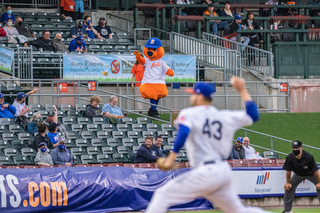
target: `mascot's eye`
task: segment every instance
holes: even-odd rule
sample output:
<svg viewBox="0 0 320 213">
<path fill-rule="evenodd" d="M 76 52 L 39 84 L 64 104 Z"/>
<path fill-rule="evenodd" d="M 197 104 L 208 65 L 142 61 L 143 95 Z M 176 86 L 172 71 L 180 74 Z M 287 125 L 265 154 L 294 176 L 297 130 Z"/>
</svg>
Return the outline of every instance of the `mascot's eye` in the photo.
<svg viewBox="0 0 320 213">
<path fill-rule="evenodd" d="M 156 48 L 148 48 L 148 50 L 158 51 L 157 50 Z"/>
</svg>

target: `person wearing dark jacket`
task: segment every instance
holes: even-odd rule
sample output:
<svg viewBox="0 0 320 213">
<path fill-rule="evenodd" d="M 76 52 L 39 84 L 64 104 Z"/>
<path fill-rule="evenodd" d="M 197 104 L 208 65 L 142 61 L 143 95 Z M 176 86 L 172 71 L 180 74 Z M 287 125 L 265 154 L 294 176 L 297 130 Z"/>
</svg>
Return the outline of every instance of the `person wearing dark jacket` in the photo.
<svg viewBox="0 0 320 213">
<path fill-rule="evenodd" d="M 226 0 L 225 5 L 224 9 L 223 9 L 218 12 L 220 17 L 235 17 L 235 14 L 232 10 L 231 12 L 230 6 L 231 8 L 231 3 L 227 1 Z M 225 20 L 229 23 L 231 23 L 234 21 L 230 20 Z"/>
<path fill-rule="evenodd" d="M 86 111 L 85 113 L 86 117 L 92 119 L 94 117 L 100 117 L 104 118 L 105 117 L 105 113 L 104 113 L 99 105 L 100 101 L 101 103 L 101 98 L 98 96 L 92 96 L 90 99 L 90 105 L 89 103 L 86 107 Z"/>
<path fill-rule="evenodd" d="M 229 158 L 232 159 L 246 159 L 245 155 L 245 151 L 243 147 L 242 148 L 243 139 L 242 137 L 238 137 L 236 142 L 234 146 L 232 148 L 231 154 Z"/>
<path fill-rule="evenodd" d="M 153 139 L 151 136 L 147 136 L 145 140 L 145 144 L 141 145 L 141 146 L 137 151 L 134 161 L 136 163 L 155 163 L 159 157 L 156 156 L 156 155 L 151 149 L 153 143 Z"/>
<path fill-rule="evenodd" d="M 260 27 L 258 23 L 254 20 L 254 16 L 253 12 L 249 11 L 247 14 L 246 18 L 243 22 L 243 24 L 247 25 L 247 29 L 251 30 L 256 29 L 260 29 Z M 256 42 L 259 34 L 260 40 L 260 42 L 263 42 L 261 34 L 253 33 L 248 33 L 243 35 L 248 36 L 246 37 L 250 38 L 250 41 L 248 45 L 254 47 L 254 45 Z"/>
<path fill-rule="evenodd" d="M 163 140 L 161 136 L 157 136 L 155 139 L 154 143 L 151 147 L 151 149 L 155 154 L 158 157 L 164 157 L 164 154 L 169 154 L 170 152 L 170 150 L 163 150 L 161 147 L 161 146 L 163 142 Z"/>
<path fill-rule="evenodd" d="M 48 30 L 44 30 L 42 33 L 42 37 L 39 37 L 38 39 L 31 41 L 26 42 L 23 47 L 28 47 L 28 45 L 32 45 L 34 46 L 40 50 L 40 48 L 44 51 L 51 51 L 56 52 L 56 49 L 54 45 L 52 40 L 50 40 L 50 32 Z"/>
<path fill-rule="evenodd" d="M 54 149 L 53 145 L 50 140 L 47 134 L 46 133 L 47 129 L 47 125 L 43 123 L 40 123 L 36 126 L 38 126 L 38 133 L 34 138 L 33 147 L 36 151 L 39 147 L 40 143 L 44 142 L 46 143 L 48 148 L 53 149 Z"/>
<path fill-rule="evenodd" d="M 234 22 L 229 26 L 230 30 L 229 31 L 230 34 L 237 32 L 238 28 L 239 30 L 239 26 L 240 24 L 242 29 L 243 29 L 243 25 L 241 16 L 240 15 L 236 15 L 235 18 Z M 241 36 L 241 42 L 244 44 L 242 47 L 241 45 L 241 51 L 245 51 L 243 50 L 247 47 L 245 46 L 244 45 L 248 45 L 248 44 L 250 41 L 250 40 L 247 36 Z"/>
</svg>

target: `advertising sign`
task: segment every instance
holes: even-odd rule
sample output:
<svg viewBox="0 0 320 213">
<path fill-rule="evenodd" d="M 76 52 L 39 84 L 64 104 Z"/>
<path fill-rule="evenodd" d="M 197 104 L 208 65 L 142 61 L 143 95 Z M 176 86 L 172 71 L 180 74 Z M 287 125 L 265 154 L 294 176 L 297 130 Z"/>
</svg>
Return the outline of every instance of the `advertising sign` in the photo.
<svg viewBox="0 0 320 213">
<path fill-rule="evenodd" d="M 3 47 L 0 47 L 0 70 L 7 72 L 12 72 L 12 64 L 14 57 L 14 51 Z"/>
</svg>

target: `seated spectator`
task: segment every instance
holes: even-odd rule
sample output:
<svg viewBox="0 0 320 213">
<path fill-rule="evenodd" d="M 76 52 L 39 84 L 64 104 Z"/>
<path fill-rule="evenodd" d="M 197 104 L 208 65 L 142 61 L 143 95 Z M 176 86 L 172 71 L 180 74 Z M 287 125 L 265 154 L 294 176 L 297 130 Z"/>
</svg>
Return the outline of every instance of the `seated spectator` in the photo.
<svg viewBox="0 0 320 213">
<path fill-rule="evenodd" d="M 238 28 L 239 30 L 239 25 L 241 25 L 241 28 L 243 28 L 242 19 L 240 15 L 236 15 L 235 18 L 234 22 L 230 25 L 230 31 L 229 33 L 231 34 L 237 32 Z M 245 45 L 249 45 L 247 44 L 251 41 L 250 40 L 249 38 L 245 36 L 241 36 L 241 42 Z M 241 46 L 241 51 L 242 51 L 246 48 L 245 46 Z"/>
<path fill-rule="evenodd" d="M 43 142 L 41 142 L 39 146 L 37 154 L 35 159 L 34 160 L 34 161 L 36 165 L 47 166 L 53 165 L 52 157 L 51 156 L 48 152 L 48 150 L 47 143 Z"/>
<path fill-rule="evenodd" d="M 47 125 L 43 123 L 38 123 L 37 127 L 38 129 L 38 134 L 36 134 L 35 138 L 34 136 L 33 147 L 36 151 L 37 150 L 40 144 L 40 143 L 44 142 L 46 143 L 48 148 L 53 149 L 54 147 L 51 141 L 46 132 L 47 132 Z"/>
<path fill-rule="evenodd" d="M 60 141 L 58 144 L 58 145 L 51 153 L 51 155 L 54 165 L 61 165 L 72 166 L 73 162 L 73 158 L 69 150 L 67 149 L 64 141 Z"/>
<path fill-rule="evenodd" d="M 112 39 L 112 32 L 110 27 L 106 25 L 106 21 L 104 17 L 102 17 L 99 19 L 98 26 L 95 27 L 96 30 L 102 38 L 107 39 Z"/>
<path fill-rule="evenodd" d="M 245 151 L 246 160 L 247 159 L 261 159 L 261 157 L 260 157 L 258 152 L 256 152 L 254 148 L 251 146 L 250 145 L 250 141 L 248 137 L 244 137 L 243 140 L 243 147 Z"/>
<path fill-rule="evenodd" d="M 1 92 L 0 95 L 0 118 L 8 118 L 13 119 L 15 118 L 14 115 L 16 112 L 16 108 L 13 106 L 9 104 L 4 102 L 4 96 Z"/>
<path fill-rule="evenodd" d="M 66 47 L 65 43 L 62 41 L 62 37 L 61 33 L 56 33 L 55 37 L 56 38 L 52 40 L 56 50 L 57 51 L 67 52 L 69 50 Z"/>
<path fill-rule="evenodd" d="M 30 96 L 31 94 L 36 93 L 39 89 L 37 88 L 27 93 L 21 92 L 18 93 L 14 102 L 12 105 L 13 106 L 17 109 L 16 110 L 15 116 L 18 117 L 23 116 L 27 118 L 28 118 L 28 114 L 27 114 L 30 110 L 30 108 L 28 107 L 26 107 L 25 102 L 26 97 Z"/>
<path fill-rule="evenodd" d="M 312 16 L 320 16 L 320 1 L 318 0 L 310 0 L 308 3 L 308 5 L 314 5 L 319 7 L 310 9 L 309 13 L 311 17 Z"/>
<path fill-rule="evenodd" d="M 106 114 L 102 111 L 100 106 L 99 105 L 100 101 L 101 103 L 101 98 L 98 96 L 92 96 L 90 99 L 90 105 L 89 103 L 86 107 L 86 111 L 85 113 L 86 117 L 90 118 L 91 120 L 94 117 L 105 117 L 104 114 Z"/>
<path fill-rule="evenodd" d="M 113 95 L 111 95 L 109 100 L 109 104 L 105 104 L 102 109 L 102 111 L 106 113 L 106 117 L 110 118 L 112 117 L 118 119 L 120 119 L 125 118 L 125 117 L 122 112 L 120 108 L 117 106 L 118 102 L 118 97 Z"/>
<path fill-rule="evenodd" d="M 253 12 L 249 11 L 246 16 L 247 16 L 243 23 L 247 25 L 247 29 L 250 30 L 256 29 L 260 29 L 260 27 L 258 23 L 254 20 L 254 16 Z M 250 37 L 250 43 L 249 41 L 248 45 L 254 47 L 254 45 L 256 42 L 258 38 L 258 34 L 256 33 L 250 33 L 246 34 L 243 35 L 247 36 L 249 39 Z M 259 34 L 261 44 L 262 42 L 263 44 L 262 36 L 263 35 Z"/>
<path fill-rule="evenodd" d="M 268 8 L 264 8 L 262 12 L 262 16 L 269 16 L 271 15 L 270 10 L 272 9 Z M 273 6 L 271 5 L 278 5 L 278 4 L 277 0 L 268 0 L 265 4 Z M 275 15 L 279 15 L 278 12 L 278 8 L 274 8 L 274 11 Z"/>
<path fill-rule="evenodd" d="M 235 17 L 235 15 L 233 11 L 231 11 L 230 6 L 231 8 L 231 3 L 227 1 L 223 4 L 225 4 L 225 6 L 223 10 L 220 10 L 220 14 L 219 12 L 220 17 Z M 232 23 L 233 21 L 231 20 L 227 20 L 228 23 Z"/>
<path fill-rule="evenodd" d="M 69 52 L 75 52 L 73 51 L 80 52 L 87 52 L 86 45 L 86 44 L 82 35 L 79 36 L 71 41 L 69 45 Z"/>
<path fill-rule="evenodd" d="M 28 45 L 32 45 L 39 49 L 41 51 L 51 51 L 56 52 L 56 48 L 54 46 L 52 40 L 50 40 L 50 32 L 48 30 L 44 30 L 42 33 L 42 37 L 40 37 L 35 40 L 24 43 L 24 47 L 27 47 Z"/>
<path fill-rule="evenodd" d="M 218 34 L 218 30 L 224 29 L 224 35 L 228 35 L 230 30 L 229 27 L 229 25 L 227 21 L 215 20 L 210 20 L 210 27 L 212 30 L 214 35 L 216 35 Z M 208 7 L 208 11 L 207 9 L 204 13 L 205 16 L 214 17 L 219 17 L 219 16 L 214 10 L 214 4 L 209 4 Z"/>
<path fill-rule="evenodd" d="M 57 147 L 59 144 L 59 142 L 61 139 L 58 133 L 58 126 L 60 125 L 54 122 L 52 122 L 48 127 L 48 132 L 49 130 L 48 136 L 54 147 Z"/>
<path fill-rule="evenodd" d="M 7 36 L 10 37 L 18 37 L 19 35 L 19 34 L 18 30 L 14 27 L 13 26 L 13 20 L 10 18 L 8 18 L 6 24 L 6 26 L 2 28 L 5 30 Z"/>
<path fill-rule="evenodd" d="M 0 26 L 0 37 L 5 37 L 6 35 L 6 31 L 2 28 L 4 27 Z"/>
<path fill-rule="evenodd" d="M 144 66 L 142 65 L 137 61 L 136 62 L 133 66 L 131 71 L 132 75 L 132 82 L 136 81 L 141 82 L 143 78 L 144 72 Z M 142 98 L 140 93 L 139 88 L 141 84 L 142 83 L 135 83 L 135 86 L 134 83 L 132 83 L 131 88 L 134 89 L 135 96 L 136 95 L 138 95 L 138 97 L 136 97 L 136 99 L 142 101 Z M 139 113 L 142 113 L 142 103 L 140 102 L 136 102 L 137 107 L 139 111 Z"/>
<path fill-rule="evenodd" d="M 93 26 L 92 24 L 91 17 L 89 16 L 85 16 L 84 19 L 84 26 L 86 30 L 86 32 L 88 36 L 88 38 L 94 39 L 95 37 L 97 38 L 104 39 L 104 37 L 101 37 L 99 33 L 97 31 Z"/>
<path fill-rule="evenodd" d="M 53 105 L 54 111 L 49 111 L 48 115 L 47 116 L 46 122 L 49 124 L 51 124 L 53 122 L 58 123 L 57 109 L 55 105 Z"/>
<path fill-rule="evenodd" d="M 246 159 L 245 152 L 245 151 L 242 145 L 243 141 L 243 138 L 242 137 L 238 137 L 236 143 L 235 141 L 235 145 L 232 148 L 231 154 L 229 158 L 232 159 Z"/>
<path fill-rule="evenodd" d="M 181 9 L 182 11 L 181 15 L 185 16 L 188 15 L 189 11 L 189 8 L 182 7 Z M 190 4 L 190 1 L 188 0 L 177 0 L 176 3 L 177 4 Z M 177 14 L 175 15 L 178 15 L 178 11 Z"/>
<path fill-rule="evenodd" d="M 170 152 L 170 150 L 163 150 L 161 147 L 161 146 L 163 142 L 163 140 L 161 136 L 156 136 L 154 143 L 153 145 L 152 143 L 151 150 L 153 151 L 153 155 L 154 154 L 158 157 L 164 157 L 164 154 L 169 154 Z"/>
<path fill-rule="evenodd" d="M 28 133 L 33 134 L 37 132 L 38 132 L 38 129 L 37 125 L 42 122 L 41 114 L 37 112 L 33 114 L 30 120 L 30 123 L 28 125 Z"/>
<path fill-rule="evenodd" d="M 72 27 L 70 31 L 70 35 L 72 38 L 76 38 L 81 35 L 85 38 L 89 37 L 88 36 L 82 20 L 78 20 L 76 26 Z"/>
<path fill-rule="evenodd" d="M 28 25 L 24 25 L 23 23 L 23 19 L 20 17 L 18 17 L 16 18 L 15 27 L 20 35 L 22 35 L 28 38 L 29 37 L 36 37 L 36 36 L 29 26 Z"/>
<path fill-rule="evenodd" d="M 159 157 L 156 156 L 151 153 L 153 153 L 151 149 L 153 143 L 153 139 L 151 136 L 147 136 L 145 140 L 145 144 L 141 145 L 141 146 L 137 151 L 134 161 L 136 163 L 155 163 L 156 161 Z"/>
<path fill-rule="evenodd" d="M 15 23 L 15 18 L 13 12 L 12 14 L 12 10 L 11 6 L 7 5 L 9 6 L 6 6 L 6 12 L 2 14 L 2 23 L 6 23 L 9 18 L 12 19 L 13 23 Z"/>
</svg>

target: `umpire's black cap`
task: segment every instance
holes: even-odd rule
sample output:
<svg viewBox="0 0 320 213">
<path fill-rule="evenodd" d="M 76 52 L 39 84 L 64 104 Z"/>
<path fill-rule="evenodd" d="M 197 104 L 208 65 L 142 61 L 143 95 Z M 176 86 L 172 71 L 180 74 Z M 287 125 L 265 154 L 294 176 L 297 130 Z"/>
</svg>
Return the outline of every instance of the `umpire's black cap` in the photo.
<svg viewBox="0 0 320 213">
<path fill-rule="evenodd" d="M 292 148 L 298 148 L 302 147 L 302 142 L 300 141 L 293 141 L 292 144 Z"/>
</svg>

